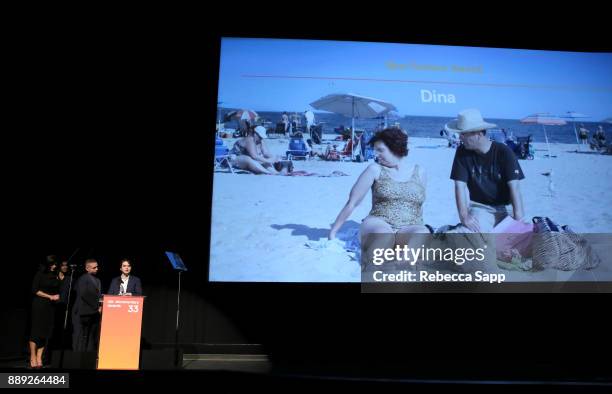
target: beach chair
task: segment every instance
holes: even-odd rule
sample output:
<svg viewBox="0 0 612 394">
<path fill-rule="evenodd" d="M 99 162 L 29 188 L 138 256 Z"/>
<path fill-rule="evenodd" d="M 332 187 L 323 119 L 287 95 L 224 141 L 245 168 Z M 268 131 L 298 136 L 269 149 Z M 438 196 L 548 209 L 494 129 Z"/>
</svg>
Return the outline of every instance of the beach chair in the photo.
<svg viewBox="0 0 612 394">
<path fill-rule="evenodd" d="M 308 161 L 309 156 L 309 152 L 306 143 L 303 138 L 291 138 L 289 144 L 289 148 L 286 152 L 287 160 L 297 159 L 301 158 Z"/>
<path fill-rule="evenodd" d="M 276 124 L 276 128 L 275 129 L 274 134 L 281 134 L 284 136 L 286 135 L 285 124 L 281 122 Z"/>
<path fill-rule="evenodd" d="M 367 131 L 362 133 L 359 140 L 360 145 L 361 149 L 360 148 L 361 156 L 361 161 L 368 161 L 375 158 L 375 153 L 373 147 L 369 146 L 368 144 L 370 140 L 373 136 L 372 132 Z"/>
<path fill-rule="evenodd" d="M 353 140 L 349 139 L 345 145 L 343 150 L 339 152 L 338 152 L 342 161 L 352 161 L 353 159 L 353 155 L 351 151 L 351 149 L 353 145 Z M 359 139 L 358 139 L 356 145 L 355 143 L 354 151 L 354 155 L 356 159 L 361 153 L 361 147 Z"/>
<path fill-rule="evenodd" d="M 233 174 L 234 172 L 231 163 L 230 159 L 229 150 L 224 144 L 223 140 L 217 136 L 215 136 L 215 144 L 214 167 L 214 171 L 219 170 L 217 169 L 225 168 L 229 169 L 229 172 Z"/>
<path fill-rule="evenodd" d="M 518 159 L 523 160 L 527 159 L 528 160 L 534 160 L 534 151 L 533 147 L 531 143 L 531 135 L 524 137 L 517 137 L 516 143 L 512 142 L 505 142 L 514 152 Z"/>
</svg>

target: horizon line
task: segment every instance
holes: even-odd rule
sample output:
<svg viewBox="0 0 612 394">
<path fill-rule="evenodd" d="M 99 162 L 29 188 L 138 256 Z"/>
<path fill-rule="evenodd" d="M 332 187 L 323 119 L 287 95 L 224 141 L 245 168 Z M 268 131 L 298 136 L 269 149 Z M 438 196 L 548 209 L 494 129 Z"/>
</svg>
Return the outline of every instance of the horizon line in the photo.
<svg viewBox="0 0 612 394">
<path fill-rule="evenodd" d="M 425 117 L 448 118 L 456 119 L 458 114 L 452 115 L 445 115 L 401 114 L 400 115 L 390 120 L 398 120 L 407 117 Z M 574 120 L 566 120 L 567 124 L 574 123 L 606 123 L 605 120 L 584 120 L 587 118 L 577 118 Z M 485 116 L 486 119 L 519 121 L 524 118 L 531 116 L 536 112 L 517 118 L 489 116 Z M 278 110 L 253 110 L 255 112 L 279 112 L 277 113 L 287 112 L 289 115 L 294 114 L 303 114 L 304 111 Z M 312 110 L 310 110 L 316 114 L 326 114 L 339 116 L 343 116 L 349 119 L 351 118 L 349 117 L 331 112 Z M 248 109 L 242 107 L 216 107 L 220 110 L 233 110 Z M 377 118 L 355 118 L 363 120 L 368 119 L 372 120 Z M 561 115 L 553 115 L 559 117 Z"/>
</svg>

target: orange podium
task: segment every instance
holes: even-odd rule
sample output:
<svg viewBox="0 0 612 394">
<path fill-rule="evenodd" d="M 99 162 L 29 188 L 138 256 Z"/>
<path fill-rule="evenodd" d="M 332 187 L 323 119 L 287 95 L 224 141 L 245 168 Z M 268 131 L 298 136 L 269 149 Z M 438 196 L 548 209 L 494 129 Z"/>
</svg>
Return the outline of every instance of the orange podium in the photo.
<svg viewBox="0 0 612 394">
<path fill-rule="evenodd" d="M 104 295 L 100 336 L 97 369 L 114 370 L 139 370 L 139 365 L 142 319 L 144 296 L 122 296 Z"/>
</svg>

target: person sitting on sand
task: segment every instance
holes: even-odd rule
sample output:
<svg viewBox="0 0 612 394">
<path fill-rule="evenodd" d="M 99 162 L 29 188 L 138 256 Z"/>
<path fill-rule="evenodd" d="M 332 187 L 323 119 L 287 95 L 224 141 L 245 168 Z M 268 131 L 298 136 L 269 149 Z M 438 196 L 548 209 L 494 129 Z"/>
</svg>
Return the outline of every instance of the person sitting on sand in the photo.
<svg viewBox="0 0 612 394">
<path fill-rule="evenodd" d="M 237 168 L 243 169 L 251 172 L 255 174 L 278 174 L 274 167 L 274 163 L 280 161 L 280 158 L 271 154 L 264 142 L 266 131 L 263 126 L 258 126 L 249 130 L 246 136 L 236 141 L 229 153 L 237 156 L 232 161 L 232 165 Z"/>
<path fill-rule="evenodd" d="M 239 119 L 238 124 L 239 125 L 238 130 L 240 137 L 243 137 L 248 134 L 248 131 L 252 128 L 251 124 L 248 119 Z"/>
<path fill-rule="evenodd" d="M 460 142 L 459 139 L 459 134 L 457 133 L 452 133 L 452 134 L 443 129 L 440 132 L 440 136 L 441 136 L 447 139 L 449 148 L 457 148 Z"/>
<path fill-rule="evenodd" d="M 324 154 L 318 156 L 320 157 L 327 161 L 339 161 L 340 159 L 340 155 L 338 151 L 337 150 L 337 145 L 333 144 L 335 145 L 328 145 Z"/>
<path fill-rule="evenodd" d="M 600 150 L 605 149 L 607 148 L 606 143 L 606 138 L 605 133 L 601 125 L 595 133 L 589 142 L 590 146 L 591 149 L 599 151 Z"/>
<path fill-rule="evenodd" d="M 331 228 L 328 238 L 333 241 L 338 231 L 370 190 L 372 191 L 372 208 L 368 216 L 361 221 L 360 232 L 363 256 L 371 256 L 374 248 L 392 248 L 396 245 L 411 245 L 415 242 L 422 246 L 415 234 L 430 234 L 430 230 L 423 223 L 422 208 L 426 195 L 426 173 L 418 164 L 411 166 L 407 159 L 408 151 L 408 134 L 399 128 L 388 128 L 376 133 L 368 143 L 374 148 L 378 163 L 370 164 L 360 175 L 350 192 L 348 200 L 340 212 Z"/>
<path fill-rule="evenodd" d="M 455 198 L 461 224 L 470 231 L 476 233 L 490 233 L 495 225 L 502 221 L 508 215 L 507 206 L 512 203 L 514 220 L 521 220 L 524 215 L 524 210 L 519 181 L 525 178 L 515 155 L 507 145 L 490 140 L 486 135 L 486 130 L 497 126 L 483 120 L 481 113 L 475 109 L 468 109 L 459 113 L 458 118 L 444 126 L 448 132 L 459 132 L 462 145 L 456 150 L 450 177 L 455 183 Z"/>
<path fill-rule="evenodd" d="M 478 109 L 468 109 L 459 113 L 457 118 L 445 126 L 446 131 L 459 133 L 462 144 L 456 150 L 450 177 L 454 182 L 455 200 L 460 222 L 457 226 L 452 226 L 441 232 L 463 234 L 446 238 L 447 247 L 457 248 L 484 249 L 484 259 L 478 269 L 488 272 L 498 270 L 496 263 L 496 240 L 492 230 L 509 215 L 507 206 L 512 204 L 512 217 L 519 222 L 524 218 L 524 210 L 519 182 L 525 177 L 513 151 L 506 144 L 490 140 L 486 134 L 487 129 L 496 128 L 495 124 L 484 121 Z M 476 269 L 475 265 L 461 266 L 461 269 L 471 270 Z M 453 269 L 460 269 L 456 265 Z"/>
</svg>

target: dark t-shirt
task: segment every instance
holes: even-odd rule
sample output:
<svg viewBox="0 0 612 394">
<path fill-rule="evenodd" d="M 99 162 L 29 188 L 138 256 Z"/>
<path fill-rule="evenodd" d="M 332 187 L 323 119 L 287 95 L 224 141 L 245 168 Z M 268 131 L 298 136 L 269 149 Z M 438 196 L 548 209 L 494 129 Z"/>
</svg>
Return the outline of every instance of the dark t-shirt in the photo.
<svg viewBox="0 0 612 394">
<path fill-rule="evenodd" d="M 524 179 L 524 175 L 516 157 L 509 147 L 502 143 L 492 142 L 491 147 L 486 154 L 481 154 L 474 151 L 468 150 L 461 145 L 456 151 L 450 178 L 454 180 L 466 182 L 469 190 L 471 200 L 477 202 L 488 205 L 507 205 L 511 203 L 508 181 Z"/>
</svg>

